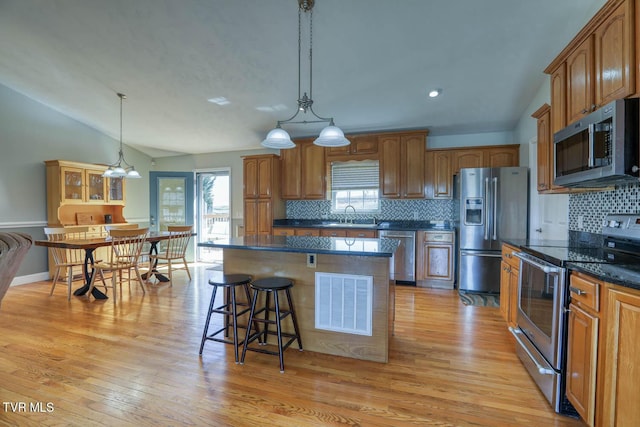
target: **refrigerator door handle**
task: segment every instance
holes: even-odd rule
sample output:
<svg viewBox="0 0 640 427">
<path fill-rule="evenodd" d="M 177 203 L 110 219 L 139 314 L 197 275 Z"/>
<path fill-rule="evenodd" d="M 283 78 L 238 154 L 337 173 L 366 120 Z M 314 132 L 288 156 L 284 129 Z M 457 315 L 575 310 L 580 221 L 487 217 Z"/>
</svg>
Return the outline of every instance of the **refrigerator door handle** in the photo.
<svg viewBox="0 0 640 427">
<path fill-rule="evenodd" d="M 493 181 L 493 215 L 493 240 L 497 240 L 497 208 L 498 182 L 498 178 L 494 176 Z"/>
<path fill-rule="evenodd" d="M 485 211 L 484 232 L 484 240 L 489 240 L 489 208 L 488 210 L 489 202 L 489 195 L 490 191 L 489 182 L 489 177 L 485 178 L 485 183 L 484 206 Z"/>
</svg>

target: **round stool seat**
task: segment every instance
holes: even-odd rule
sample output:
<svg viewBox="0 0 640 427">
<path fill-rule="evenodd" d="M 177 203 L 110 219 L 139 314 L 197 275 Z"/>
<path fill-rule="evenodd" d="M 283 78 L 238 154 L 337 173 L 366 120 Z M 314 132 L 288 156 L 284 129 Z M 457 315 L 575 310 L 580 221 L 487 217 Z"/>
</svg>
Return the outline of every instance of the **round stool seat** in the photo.
<svg viewBox="0 0 640 427">
<path fill-rule="evenodd" d="M 293 286 L 293 281 L 290 279 L 282 277 L 270 277 L 256 280 L 252 282 L 251 287 L 257 290 L 266 291 L 271 291 L 282 290 L 290 288 Z"/>
<path fill-rule="evenodd" d="M 219 286 L 223 287 L 244 285 L 251 282 L 252 278 L 250 275 L 244 274 L 225 274 L 220 271 L 215 271 L 208 281 L 210 285 L 215 286 Z"/>
</svg>

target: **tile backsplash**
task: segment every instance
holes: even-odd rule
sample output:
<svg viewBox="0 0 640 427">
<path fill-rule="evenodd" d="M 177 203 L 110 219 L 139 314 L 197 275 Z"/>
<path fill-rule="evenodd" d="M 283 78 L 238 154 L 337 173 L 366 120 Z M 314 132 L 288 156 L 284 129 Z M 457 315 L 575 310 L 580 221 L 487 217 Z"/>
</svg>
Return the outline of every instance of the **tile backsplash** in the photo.
<svg viewBox="0 0 640 427">
<path fill-rule="evenodd" d="M 380 203 L 380 212 L 376 214 L 356 214 L 355 216 L 350 213 L 348 217 L 356 219 L 367 219 L 375 217 L 379 220 L 448 220 L 450 221 L 454 219 L 455 202 L 452 200 L 398 200 L 382 199 Z M 344 218 L 345 214 L 333 214 L 330 212 L 331 208 L 331 201 L 325 200 L 308 200 L 304 201 L 287 201 L 286 206 L 286 213 L 287 219 L 331 219 L 329 220 Z"/>
<path fill-rule="evenodd" d="M 625 213 L 636 214 L 640 213 L 640 183 L 617 186 L 612 190 L 582 193 L 569 195 L 569 230 L 576 231 L 584 231 L 592 233 L 601 233 L 602 229 L 602 223 L 607 213 Z M 579 227 L 579 217 L 582 216 L 582 228 Z"/>
</svg>

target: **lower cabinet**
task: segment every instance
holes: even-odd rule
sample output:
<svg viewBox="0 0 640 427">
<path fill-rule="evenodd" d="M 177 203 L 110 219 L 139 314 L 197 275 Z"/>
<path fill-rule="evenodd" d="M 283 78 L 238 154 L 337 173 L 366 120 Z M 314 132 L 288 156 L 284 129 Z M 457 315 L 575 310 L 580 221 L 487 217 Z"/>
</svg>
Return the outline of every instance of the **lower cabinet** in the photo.
<svg viewBox="0 0 640 427">
<path fill-rule="evenodd" d="M 569 307 L 568 326 L 568 337 L 566 387 L 566 396 L 588 426 L 593 426 L 595 422 L 596 398 L 596 376 L 599 328 L 600 292 L 603 282 L 583 274 L 573 272 L 570 277 L 570 291 L 571 303 Z"/>
<path fill-rule="evenodd" d="M 503 317 L 510 327 L 517 327 L 518 288 L 519 268 L 519 259 L 512 254 L 519 251 L 518 249 L 508 244 L 503 244 L 502 249 L 501 274 L 500 279 L 500 311 Z"/>
<path fill-rule="evenodd" d="M 454 285 L 454 232 L 417 231 L 417 265 L 416 284 L 417 286 L 453 289 Z"/>
<path fill-rule="evenodd" d="M 602 371 L 598 373 L 598 379 L 603 387 L 598 386 L 599 399 L 597 408 L 601 409 L 602 417 L 597 416 L 601 426 L 640 426 L 640 355 L 640 340 L 638 339 L 640 331 L 640 291 L 607 284 L 604 309 L 607 313 L 604 317 L 604 325 L 606 332 L 600 348 L 599 357 L 603 358 Z"/>
</svg>

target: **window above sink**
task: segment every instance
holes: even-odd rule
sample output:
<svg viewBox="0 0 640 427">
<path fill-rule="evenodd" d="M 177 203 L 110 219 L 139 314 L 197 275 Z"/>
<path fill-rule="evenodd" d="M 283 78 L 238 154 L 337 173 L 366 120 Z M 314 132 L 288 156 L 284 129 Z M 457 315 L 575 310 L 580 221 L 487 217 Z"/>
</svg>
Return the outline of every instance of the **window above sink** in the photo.
<svg viewBox="0 0 640 427">
<path fill-rule="evenodd" d="M 331 162 L 331 213 L 336 214 L 354 215 L 362 213 L 369 214 L 380 213 L 379 188 L 379 161 L 363 161 Z"/>
</svg>

